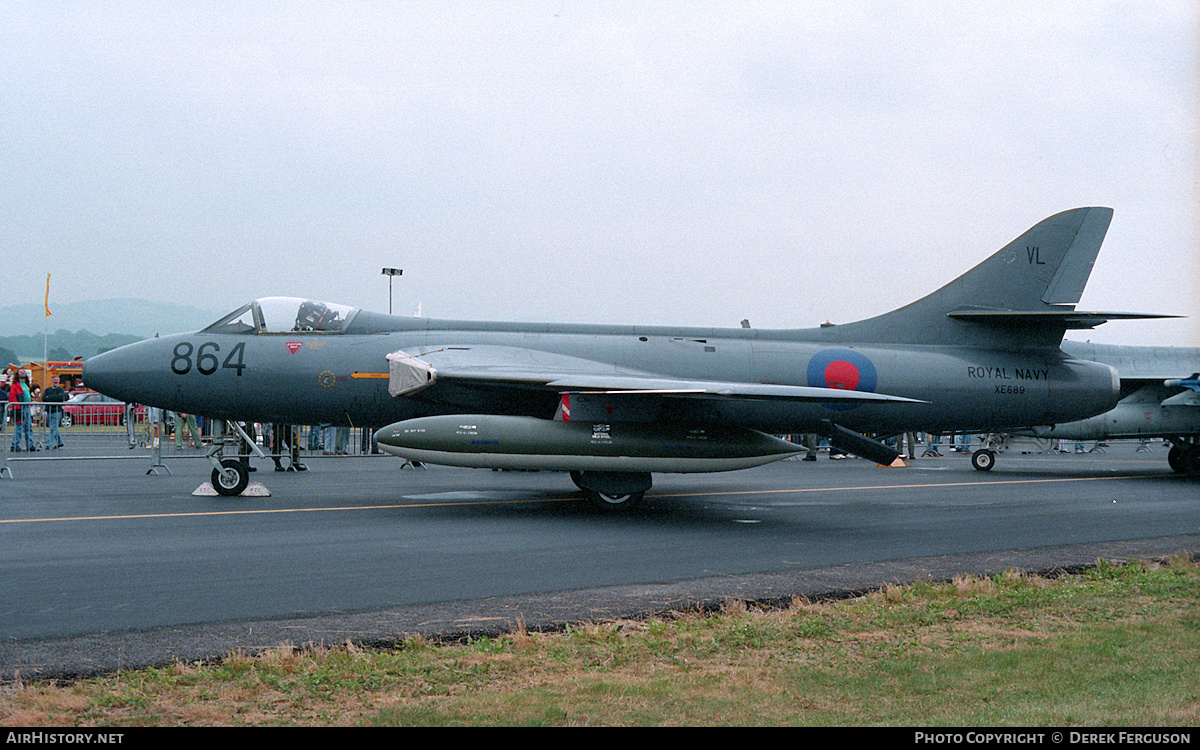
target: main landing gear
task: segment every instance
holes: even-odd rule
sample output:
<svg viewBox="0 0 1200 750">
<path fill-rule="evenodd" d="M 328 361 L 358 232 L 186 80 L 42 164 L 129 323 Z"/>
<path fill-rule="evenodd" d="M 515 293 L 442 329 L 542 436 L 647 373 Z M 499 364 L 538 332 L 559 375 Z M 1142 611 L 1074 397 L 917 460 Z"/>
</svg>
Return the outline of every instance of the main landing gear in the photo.
<svg viewBox="0 0 1200 750">
<path fill-rule="evenodd" d="M 626 511 L 638 505 L 644 497 L 645 493 L 653 484 L 650 473 L 571 471 L 570 475 L 574 483 L 591 499 L 595 506 L 604 511 Z"/>
<path fill-rule="evenodd" d="M 1177 473 L 1187 475 L 1200 475 L 1200 442 L 1179 440 L 1174 440 L 1168 454 L 1168 462 L 1171 468 Z"/>
</svg>

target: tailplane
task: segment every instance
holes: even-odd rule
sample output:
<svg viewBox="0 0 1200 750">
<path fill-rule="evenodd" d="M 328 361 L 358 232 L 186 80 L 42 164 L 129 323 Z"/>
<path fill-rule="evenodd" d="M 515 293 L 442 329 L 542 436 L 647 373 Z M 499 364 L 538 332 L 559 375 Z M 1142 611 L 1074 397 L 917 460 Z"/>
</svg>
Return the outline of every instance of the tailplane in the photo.
<svg viewBox="0 0 1200 750">
<path fill-rule="evenodd" d="M 1089 328 L 1112 319 L 1164 317 L 1140 314 L 1075 311 L 1114 213 L 1111 208 L 1091 207 L 1069 210 L 1044 219 L 971 270 L 931 294 L 907 306 L 875 318 L 825 329 L 832 339 L 917 344 L 939 344 L 1033 346 L 1058 346 L 1066 329 Z"/>
</svg>

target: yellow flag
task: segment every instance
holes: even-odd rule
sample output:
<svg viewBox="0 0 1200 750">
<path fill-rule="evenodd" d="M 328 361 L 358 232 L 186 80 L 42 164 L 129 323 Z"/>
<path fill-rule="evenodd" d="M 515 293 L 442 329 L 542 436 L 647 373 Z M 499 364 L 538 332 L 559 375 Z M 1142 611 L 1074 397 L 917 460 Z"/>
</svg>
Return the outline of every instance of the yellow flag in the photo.
<svg viewBox="0 0 1200 750">
<path fill-rule="evenodd" d="M 45 316 L 48 317 L 52 315 L 51 311 L 49 310 L 48 303 L 49 294 L 50 286 L 50 278 L 51 274 L 48 273 L 47 276 L 46 288 L 45 301 Z"/>
</svg>

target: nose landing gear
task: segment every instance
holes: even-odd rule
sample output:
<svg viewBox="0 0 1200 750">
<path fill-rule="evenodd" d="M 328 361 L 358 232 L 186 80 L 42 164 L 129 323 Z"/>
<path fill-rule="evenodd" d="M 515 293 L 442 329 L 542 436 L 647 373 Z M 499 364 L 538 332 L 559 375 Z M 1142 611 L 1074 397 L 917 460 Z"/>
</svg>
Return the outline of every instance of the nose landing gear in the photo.
<svg viewBox="0 0 1200 750">
<path fill-rule="evenodd" d="M 261 457 L 267 456 L 237 421 L 226 422 L 227 427 L 220 439 L 215 439 L 207 455 L 208 460 L 212 464 L 211 483 L 213 489 L 221 496 L 232 497 L 242 495 L 249 485 L 249 467 L 246 461 L 235 458 L 223 458 L 224 445 L 230 442 L 231 435 L 236 435 L 231 444 L 237 445 L 239 439 Z"/>
<path fill-rule="evenodd" d="M 245 465 L 239 459 L 225 458 L 219 460 L 219 467 L 212 468 L 211 483 L 214 489 L 222 496 L 236 496 L 242 494 L 249 484 L 249 474 Z"/>
</svg>

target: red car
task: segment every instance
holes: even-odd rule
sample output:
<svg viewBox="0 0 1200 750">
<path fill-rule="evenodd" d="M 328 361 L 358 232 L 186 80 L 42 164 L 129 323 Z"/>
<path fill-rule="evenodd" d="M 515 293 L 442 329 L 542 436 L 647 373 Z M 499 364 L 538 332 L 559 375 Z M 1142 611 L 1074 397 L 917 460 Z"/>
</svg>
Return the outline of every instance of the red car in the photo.
<svg viewBox="0 0 1200 750">
<path fill-rule="evenodd" d="M 71 396 L 69 400 L 62 404 L 63 417 L 60 426 L 65 428 L 74 425 L 92 425 L 96 424 L 125 425 L 127 411 L 125 403 L 96 392 L 77 392 Z M 134 410 L 137 422 L 145 419 L 146 407 L 138 405 Z"/>
</svg>

